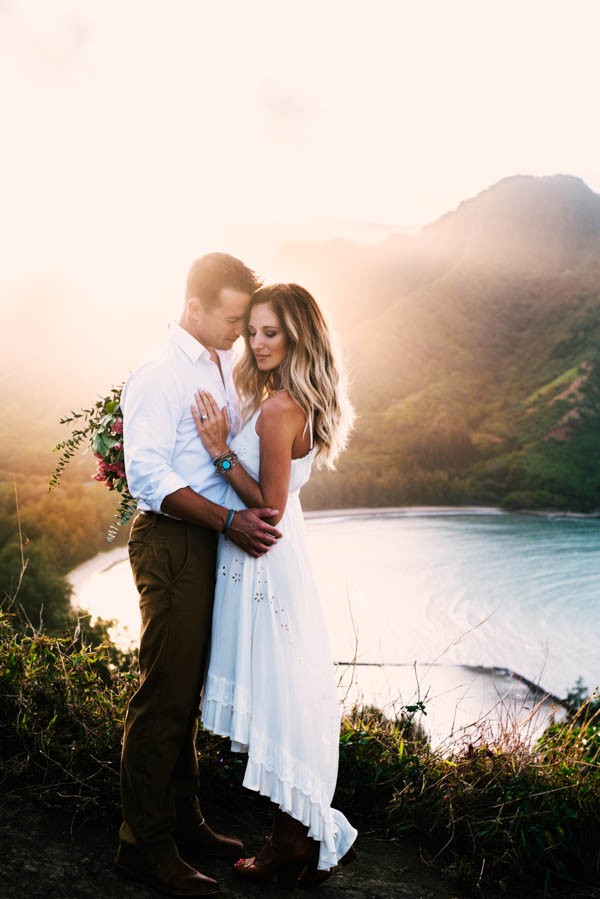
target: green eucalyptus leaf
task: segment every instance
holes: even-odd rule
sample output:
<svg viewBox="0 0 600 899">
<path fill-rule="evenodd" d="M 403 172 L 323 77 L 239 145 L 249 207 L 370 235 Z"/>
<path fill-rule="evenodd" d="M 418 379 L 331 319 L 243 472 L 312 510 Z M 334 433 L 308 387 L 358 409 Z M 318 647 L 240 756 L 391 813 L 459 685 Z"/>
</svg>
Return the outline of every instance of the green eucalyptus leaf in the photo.
<svg viewBox="0 0 600 899">
<path fill-rule="evenodd" d="M 104 457 L 108 453 L 110 446 L 104 434 L 98 432 L 94 438 L 92 445 L 92 450 L 98 453 Z"/>
</svg>

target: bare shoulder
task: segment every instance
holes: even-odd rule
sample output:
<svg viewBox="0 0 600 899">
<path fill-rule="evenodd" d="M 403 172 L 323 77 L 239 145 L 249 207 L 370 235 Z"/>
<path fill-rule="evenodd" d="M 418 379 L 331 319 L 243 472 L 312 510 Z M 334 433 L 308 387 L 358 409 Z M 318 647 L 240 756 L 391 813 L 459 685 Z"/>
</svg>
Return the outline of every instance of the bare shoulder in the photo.
<svg viewBox="0 0 600 899">
<path fill-rule="evenodd" d="M 287 390 L 282 390 L 267 399 L 262 403 L 261 410 L 261 417 L 266 425 L 276 421 L 280 422 L 285 421 L 297 426 L 303 425 L 305 419 L 305 415 L 296 401 L 292 398 Z"/>
<path fill-rule="evenodd" d="M 268 415 L 274 415 L 289 414 L 297 416 L 304 417 L 304 413 L 296 401 L 287 390 L 281 390 L 274 394 L 263 402 L 261 407 L 262 411 Z"/>
</svg>

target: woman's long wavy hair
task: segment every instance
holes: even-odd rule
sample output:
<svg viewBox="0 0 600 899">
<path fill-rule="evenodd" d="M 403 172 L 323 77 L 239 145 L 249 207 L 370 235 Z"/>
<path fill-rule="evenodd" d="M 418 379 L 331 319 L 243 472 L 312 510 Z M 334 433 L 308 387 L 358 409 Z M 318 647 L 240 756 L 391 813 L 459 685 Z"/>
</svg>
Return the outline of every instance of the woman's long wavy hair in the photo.
<svg viewBox="0 0 600 899">
<path fill-rule="evenodd" d="M 346 379 L 339 352 L 334 347 L 331 332 L 319 307 L 308 291 L 296 284 L 276 284 L 262 287 L 254 293 L 245 315 L 245 351 L 234 368 L 234 382 L 240 398 L 242 424 L 248 420 L 263 400 L 276 390 L 286 389 L 307 416 L 308 427 L 312 426 L 317 463 L 332 468 L 338 455 L 345 447 L 354 421 L 354 412 L 348 396 Z M 248 326 L 252 309 L 259 304 L 271 304 L 289 341 L 286 355 L 278 369 L 270 372 L 260 372 L 249 343 Z"/>
</svg>

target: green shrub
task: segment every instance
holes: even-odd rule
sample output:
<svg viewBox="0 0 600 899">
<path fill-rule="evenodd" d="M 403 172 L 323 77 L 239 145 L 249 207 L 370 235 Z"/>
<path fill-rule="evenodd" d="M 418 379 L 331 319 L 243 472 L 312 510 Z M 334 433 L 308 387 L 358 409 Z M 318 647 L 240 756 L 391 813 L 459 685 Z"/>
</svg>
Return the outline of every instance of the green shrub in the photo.
<svg viewBox="0 0 600 899">
<path fill-rule="evenodd" d="M 422 703 L 403 708 L 397 720 L 389 720 L 376 708 L 354 709 L 341 723 L 338 789 L 334 803 L 346 813 L 414 844 L 448 873 L 482 894 L 502 886 L 510 896 L 521 882 L 545 890 L 552 886 L 584 881 L 589 885 L 599 883 L 600 781 L 600 710 L 595 697 L 574 708 L 568 722 L 550 727 L 533 748 L 519 741 L 519 734 L 504 734 L 504 744 L 457 745 L 450 756 L 432 750 L 414 716 L 425 710 Z M 22 634 L 15 626 L 14 617 L 0 610 L 0 759 L 4 791 L 81 811 L 108 812 L 118 808 L 120 743 L 126 707 L 137 681 L 136 668 L 123 659 L 119 668 L 108 645 L 97 647 L 86 643 L 79 633 L 54 638 L 31 628 Z M 236 806 L 241 800 L 245 757 L 228 751 L 228 741 L 201 733 L 198 744 L 206 799 Z"/>
<path fill-rule="evenodd" d="M 443 758 L 433 753 L 425 760 L 417 795 L 412 784 L 399 782 L 390 809 L 391 828 L 399 832 L 411 829 L 420 835 L 420 842 L 446 870 L 472 887 L 503 886 L 508 891 L 518 882 L 544 888 L 551 884 L 582 880 L 590 883 L 598 882 L 600 859 L 598 836 L 600 829 L 600 737 L 597 712 L 586 716 L 583 721 L 552 726 L 536 746 L 530 748 L 512 739 L 510 750 L 487 744 L 458 748 L 454 756 Z"/>
<path fill-rule="evenodd" d="M 412 781 L 429 753 L 429 745 L 424 733 L 415 720 L 415 712 L 424 710 L 421 702 L 414 706 L 405 707 L 397 720 L 389 720 L 377 709 L 371 707 L 354 709 L 342 721 L 340 737 L 340 752 L 337 796 L 342 807 L 354 809 L 360 813 L 368 812 L 377 815 L 380 821 L 386 821 L 390 803 L 400 780 Z"/>
<path fill-rule="evenodd" d="M 4 781 L 27 792 L 32 788 L 37 797 L 50 802 L 71 803 L 76 807 L 92 804 L 102 807 L 114 805 L 118 797 L 120 742 L 123 717 L 136 677 L 134 672 L 121 672 L 110 661 L 109 646 L 92 647 L 82 639 L 80 629 L 70 636 L 56 637 L 29 628 L 24 634 L 15 625 L 14 617 L 0 610 L 0 759 Z"/>
</svg>

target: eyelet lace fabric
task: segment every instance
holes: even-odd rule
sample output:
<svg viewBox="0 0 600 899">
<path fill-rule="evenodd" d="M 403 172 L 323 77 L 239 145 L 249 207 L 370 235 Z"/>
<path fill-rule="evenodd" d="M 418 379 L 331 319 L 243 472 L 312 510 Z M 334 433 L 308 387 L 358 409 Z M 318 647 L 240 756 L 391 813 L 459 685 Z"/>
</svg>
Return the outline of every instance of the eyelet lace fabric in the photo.
<svg viewBox="0 0 600 899">
<path fill-rule="evenodd" d="M 307 826 L 309 836 L 320 842 L 319 869 L 331 869 L 354 843 L 356 831 L 343 815 L 331 807 L 338 769 L 340 709 L 325 619 L 309 557 L 299 491 L 309 478 L 314 454 L 312 449 L 307 456 L 293 461 L 287 505 L 279 527 L 284 537 L 260 560 L 247 556 L 226 538 L 220 537 L 210 663 L 203 694 L 202 719 L 205 729 L 232 739 L 232 750 L 249 754 L 243 785 L 269 797 L 277 806 Z M 259 438 L 255 430 L 260 408 L 231 443 L 248 472 L 257 479 L 259 467 Z M 226 506 L 237 509 L 245 507 L 230 488 Z"/>
</svg>

